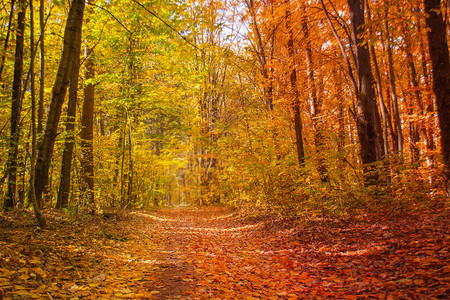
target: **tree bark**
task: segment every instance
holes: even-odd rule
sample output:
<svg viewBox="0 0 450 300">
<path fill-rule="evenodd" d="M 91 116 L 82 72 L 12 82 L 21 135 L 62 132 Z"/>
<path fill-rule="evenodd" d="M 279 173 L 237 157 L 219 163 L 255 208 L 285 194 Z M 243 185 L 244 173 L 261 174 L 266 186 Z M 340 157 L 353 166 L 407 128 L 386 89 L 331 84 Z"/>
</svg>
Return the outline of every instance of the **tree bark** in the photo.
<svg viewBox="0 0 450 300">
<path fill-rule="evenodd" d="M 324 144 L 323 138 L 323 134 L 322 105 L 321 97 L 318 97 L 314 71 L 312 51 L 309 28 L 308 25 L 305 11 L 303 11 L 304 14 L 302 22 L 302 30 L 305 38 L 306 50 L 305 48 L 306 54 L 307 75 L 310 87 L 311 114 L 315 146 L 316 148 L 316 157 L 317 161 L 316 168 L 319 174 L 319 176 L 322 182 L 328 182 L 329 180 L 327 173 L 327 168 L 324 161 L 322 152 Z"/>
<path fill-rule="evenodd" d="M 40 32 L 41 37 L 40 44 L 40 63 L 39 86 L 39 100 L 38 104 L 37 125 L 37 133 L 41 134 L 43 130 L 44 106 L 44 100 L 45 78 L 45 42 L 44 33 L 45 29 L 44 14 L 45 7 L 44 4 L 44 0 L 40 0 L 39 16 Z"/>
<path fill-rule="evenodd" d="M 385 15 L 384 26 L 386 38 L 386 43 L 388 58 L 389 73 L 390 91 L 392 104 L 393 116 L 396 132 L 397 142 L 395 143 L 397 146 L 397 151 L 400 158 L 403 156 L 404 140 L 402 130 L 399 108 L 395 78 L 395 72 L 394 68 L 392 50 L 391 43 L 391 39 L 389 31 L 388 21 L 388 9 L 385 5 Z"/>
<path fill-rule="evenodd" d="M 426 24 L 429 29 L 427 33 L 433 76 L 433 90 L 435 95 L 438 115 L 439 125 L 441 133 L 441 148 L 444 166 L 444 171 L 443 173 L 446 186 L 447 197 L 450 196 L 450 63 L 448 45 L 445 24 L 442 17 L 440 5 L 441 0 L 424 0 L 425 13 L 429 16 L 426 19 Z"/>
<path fill-rule="evenodd" d="M 76 114 L 76 110 L 78 93 L 78 80 L 80 64 L 80 52 L 79 54 L 74 56 L 74 63 L 70 80 L 69 92 L 69 96 L 67 108 L 66 127 L 66 137 L 64 146 L 62 163 L 61 168 L 61 176 L 56 207 L 58 210 L 68 206 L 69 200 L 71 181 L 71 175 L 74 144 Z M 81 34 L 77 38 L 77 43 L 76 48 L 80 50 L 81 40 Z"/>
<path fill-rule="evenodd" d="M 84 99 L 82 111 L 81 126 L 82 126 L 80 135 L 81 139 L 81 153 L 82 155 L 81 164 L 83 171 L 83 188 L 88 201 L 92 206 L 94 203 L 94 166 L 93 143 L 93 129 L 94 105 L 95 87 L 91 81 L 94 77 L 94 65 L 91 54 L 91 49 L 87 46 L 86 55 L 85 81 L 88 81 L 84 89 Z"/>
<path fill-rule="evenodd" d="M 295 54 L 293 32 L 291 22 L 290 1 L 288 0 L 286 3 L 286 28 L 288 32 L 288 40 L 287 45 L 289 57 L 290 82 L 291 88 L 290 88 L 292 100 L 292 107 L 294 114 L 294 127 L 296 139 L 297 153 L 298 163 L 300 167 L 303 167 L 305 163 L 305 158 L 303 142 L 302 126 L 302 122 L 300 110 L 299 94 L 297 84 L 297 71 L 295 65 Z"/>
<path fill-rule="evenodd" d="M 12 22 L 14 14 L 14 12 L 15 0 L 12 0 L 11 2 L 11 6 L 8 25 L 5 41 L 4 43 L 4 47 L 1 60 L 0 71 L 0 82 L 2 81 L 2 77 L 3 71 L 5 64 L 7 52 L 8 45 L 9 43 L 9 39 L 11 31 L 12 26 Z"/>
<path fill-rule="evenodd" d="M 18 7 L 17 22 L 16 44 L 15 53 L 14 76 L 12 90 L 11 119 L 10 120 L 11 124 L 10 129 L 10 137 L 7 168 L 8 176 L 8 180 L 7 191 L 4 203 L 4 208 L 12 208 L 15 204 L 17 200 L 16 185 L 18 147 L 20 135 L 20 118 L 22 107 L 22 85 L 23 67 L 24 45 L 25 20 L 26 8 L 26 0 L 21 0 L 17 3 Z"/>
<path fill-rule="evenodd" d="M 358 91 L 356 107 L 356 119 L 358 135 L 361 149 L 361 158 L 365 175 L 365 184 L 369 185 L 377 182 L 379 178 L 379 174 L 375 168 L 374 163 L 381 160 L 384 155 L 383 139 L 381 127 L 381 123 L 375 98 L 375 93 L 373 83 L 373 79 L 370 62 L 370 56 L 369 49 L 363 43 L 362 36 L 365 24 L 364 15 L 364 0 L 348 0 L 348 4 L 350 11 L 353 44 L 355 48 L 358 77 Z"/>
<path fill-rule="evenodd" d="M 36 218 L 40 227 L 46 227 L 46 220 L 41 213 L 36 197 L 34 186 L 35 171 L 36 151 L 36 102 L 35 83 L 34 60 L 35 56 L 34 29 L 34 13 L 33 0 L 30 0 L 30 42 L 31 56 L 30 63 L 31 81 L 30 85 L 31 95 L 31 129 L 32 139 L 31 146 L 30 171 L 30 196 Z"/>
<path fill-rule="evenodd" d="M 129 158 L 128 156 L 129 162 L 128 161 L 129 165 L 128 164 L 129 172 L 129 177 L 127 195 L 127 204 L 129 205 L 132 203 L 133 199 L 134 170 L 133 151 L 132 129 L 132 121 L 130 115 L 128 118 L 128 146 Z M 128 115 L 128 110 L 127 113 Z"/>
<path fill-rule="evenodd" d="M 57 131 L 62 108 L 72 72 L 74 57 L 79 54 L 80 48 L 76 49 L 77 38 L 81 31 L 83 15 L 85 4 L 85 0 L 73 0 L 69 12 L 64 35 L 63 48 L 57 74 L 54 85 L 46 123 L 42 139 L 39 145 L 36 167 L 36 176 L 35 181 L 36 197 L 40 206 L 42 206 L 42 195 L 49 181 L 49 170 L 52 158 Z"/>
</svg>

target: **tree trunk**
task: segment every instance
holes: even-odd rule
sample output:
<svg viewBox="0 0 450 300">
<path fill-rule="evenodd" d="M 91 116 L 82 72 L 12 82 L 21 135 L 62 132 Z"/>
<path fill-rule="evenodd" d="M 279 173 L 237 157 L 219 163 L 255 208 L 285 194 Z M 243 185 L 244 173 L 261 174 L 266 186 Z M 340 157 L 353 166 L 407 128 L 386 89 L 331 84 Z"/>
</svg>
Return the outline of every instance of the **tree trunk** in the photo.
<svg viewBox="0 0 450 300">
<path fill-rule="evenodd" d="M 131 204 L 131 203 L 133 199 L 132 194 L 133 196 L 133 187 L 134 171 L 133 150 L 132 129 L 132 121 L 130 115 L 128 118 L 129 125 L 128 138 L 129 146 L 128 144 L 129 158 L 128 156 L 129 162 L 129 167 L 128 165 L 129 171 L 129 179 L 128 183 L 127 200 L 127 204 Z M 128 115 L 128 110 L 127 113 Z"/>
<path fill-rule="evenodd" d="M 41 134 L 43 130 L 44 106 L 44 100 L 45 78 L 44 80 L 45 74 L 45 44 L 44 33 L 45 29 L 44 16 L 44 12 L 45 8 L 44 4 L 44 0 L 40 0 L 39 16 L 40 30 L 41 39 L 40 42 L 40 60 L 39 89 L 39 100 L 38 104 L 37 127 L 37 133 Z"/>
<path fill-rule="evenodd" d="M 35 182 L 36 196 L 40 206 L 42 206 L 42 195 L 49 181 L 49 173 L 58 126 L 62 108 L 72 72 L 74 57 L 79 54 L 80 48 L 76 49 L 77 38 L 81 31 L 83 15 L 85 4 L 85 0 L 73 0 L 69 11 L 64 36 L 63 48 L 57 74 L 54 85 L 45 128 L 43 136 L 38 149 L 38 154 L 36 166 L 36 175 Z"/>
<path fill-rule="evenodd" d="M 388 9 L 385 5 L 385 15 L 384 26 L 386 37 L 386 43 L 388 58 L 389 74 L 390 90 L 392 105 L 393 114 L 393 118 L 395 125 L 397 141 L 396 143 L 397 147 L 397 151 L 400 158 L 403 156 L 403 147 L 404 149 L 403 140 L 404 140 L 402 130 L 399 108 L 396 88 L 395 75 L 393 60 L 392 50 L 391 43 L 391 39 L 389 31 L 390 30 L 388 24 L 387 20 L 388 16 Z"/>
<path fill-rule="evenodd" d="M 436 147 L 434 137 L 434 125 L 435 113 L 433 97 L 432 97 L 423 91 L 421 96 L 425 98 L 424 104 L 425 106 L 423 113 L 424 117 L 420 125 L 420 130 L 427 149 L 425 154 L 426 156 L 427 165 L 429 168 L 433 168 L 435 164 L 435 159 L 434 154 Z M 428 91 L 428 88 L 431 84 L 431 80 L 428 67 L 428 63 L 424 40 L 421 38 L 419 43 L 421 60 L 421 66 L 423 77 L 423 84 Z M 422 23 L 422 15 L 418 13 L 421 11 L 420 6 L 422 5 L 418 2 L 416 8 L 417 12 L 417 23 L 419 28 L 422 29 L 424 25 Z M 433 176 L 430 176 L 430 182 L 433 184 L 434 180 Z M 446 2 L 450 5 L 450 1 Z"/>
<path fill-rule="evenodd" d="M 30 196 L 36 218 L 40 227 L 46 227 L 46 220 L 42 215 L 37 201 L 34 186 L 35 170 L 36 150 L 36 100 L 35 85 L 34 60 L 35 56 L 34 39 L 34 13 L 33 0 L 30 0 L 30 39 L 31 59 L 30 63 L 31 81 L 30 87 L 31 91 L 31 130 L 32 138 L 31 147 L 30 170 Z"/>
<path fill-rule="evenodd" d="M 364 0 L 348 0 L 348 4 L 350 11 L 353 44 L 355 48 L 359 83 L 358 87 L 356 119 L 358 134 L 361 150 L 361 158 L 363 165 L 365 176 L 365 184 L 374 184 L 378 181 L 379 176 L 373 164 L 383 158 L 384 154 L 383 139 L 381 127 L 381 123 L 375 99 L 375 93 L 373 85 L 373 78 L 371 70 L 369 49 L 363 43 L 362 36 L 365 24 L 364 15 Z"/>
<path fill-rule="evenodd" d="M 74 56 L 74 63 L 70 80 L 68 103 L 67 107 L 66 128 L 66 135 L 65 139 L 61 169 L 60 182 L 56 207 L 58 210 L 68 206 L 71 182 L 71 174 L 74 143 L 76 114 L 76 110 L 78 93 L 78 80 L 80 64 L 80 52 L 79 54 Z M 81 34 L 77 38 L 77 44 L 76 46 L 79 50 L 81 43 Z"/>
<path fill-rule="evenodd" d="M 324 141 L 323 140 L 323 122 L 321 112 L 322 114 L 322 102 L 321 97 L 318 97 L 317 93 L 317 89 L 315 79 L 311 43 L 309 33 L 309 29 L 306 17 L 305 11 L 303 11 L 302 30 L 305 38 L 306 50 L 306 60 L 308 79 L 310 87 L 311 114 L 314 138 L 314 141 L 316 149 L 316 157 L 317 161 L 316 168 L 319 174 L 319 176 L 322 182 L 328 182 L 329 180 L 327 173 L 327 168 L 324 161 L 323 156 Z"/>
<path fill-rule="evenodd" d="M 256 54 L 260 65 L 260 69 L 264 79 L 264 92 L 265 102 L 270 116 L 274 107 L 273 102 L 273 67 L 267 67 L 267 57 L 264 45 L 256 16 L 254 4 L 253 0 L 245 0 L 245 3 L 248 9 L 251 16 L 251 20 L 253 27 L 257 40 L 258 49 L 254 48 Z M 272 58 L 274 49 L 275 33 L 275 28 L 273 33 L 272 31 L 271 48 L 271 55 L 270 59 Z M 272 13 L 273 11 L 273 4 L 272 6 Z"/>
<path fill-rule="evenodd" d="M 296 139 L 297 153 L 298 162 L 300 167 L 303 167 L 305 162 L 305 158 L 303 142 L 302 127 L 302 123 L 300 111 L 299 94 L 297 84 L 297 71 L 295 65 L 295 54 L 293 32 L 291 25 L 290 1 L 286 1 L 286 26 L 288 33 L 288 40 L 287 44 L 289 56 L 289 61 L 290 79 L 292 103 L 292 106 L 294 114 L 294 126 Z"/>
<path fill-rule="evenodd" d="M 20 0 L 18 3 L 17 28 L 16 39 L 15 60 L 14 69 L 14 76 L 12 90 L 11 119 L 10 136 L 7 167 L 8 179 L 7 191 L 4 203 L 4 208 L 12 208 L 15 204 L 17 200 L 16 185 L 18 147 L 20 134 L 20 118 L 22 107 L 22 86 L 23 66 L 24 44 L 25 21 L 26 5 L 26 0 Z"/>
<path fill-rule="evenodd" d="M 122 149 L 121 156 L 120 177 L 120 198 L 121 208 L 125 208 L 126 203 L 125 194 L 125 176 L 126 178 L 125 171 L 125 166 L 126 146 L 126 130 L 128 119 L 128 114 L 125 114 L 125 118 L 126 118 L 124 122 L 123 127 L 121 134 L 121 147 L 122 145 L 121 151 Z"/>
<path fill-rule="evenodd" d="M 376 87 L 378 95 L 379 103 L 381 110 L 381 114 L 383 122 L 383 132 L 384 146 L 384 150 L 385 154 L 389 154 L 389 142 L 388 133 L 390 121 L 390 116 L 386 106 L 384 100 L 382 89 L 381 75 L 380 74 L 377 58 L 374 46 L 372 44 L 370 47 L 370 51 L 375 69 Z"/>
<path fill-rule="evenodd" d="M 448 45 L 445 25 L 442 17 L 440 6 L 441 0 L 424 0 L 425 12 L 428 16 L 426 19 L 426 24 L 429 29 L 427 32 L 428 42 L 433 74 L 433 90 L 435 95 L 438 114 L 439 124 L 441 132 L 441 149 L 443 157 L 444 169 L 444 176 L 447 194 L 450 198 L 450 63 Z"/>
<path fill-rule="evenodd" d="M 409 76 L 411 87 L 413 91 L 415 101 L 411 101 L 407 106 L 407 110 L 410 117 L 413 120 L 415 116 L 414 111 L 414 104 L 419 104 L 421 115 L 424 111 L 419 89 L 419 83 L 417 79 L 417 74 L 410 47 L 409 48 L 409 43 L 405 37 L 405 39 L 407 44 L 405 48 L 406 48 L 406 54 L 408 62 L 409 70 Z M 418 126 L 417 121 L 408 121 L 409 129 L 410 151 L 410 159 L 412 166 L 418 163 L 420 155 L 418 144 L 420 139 Z"/>
<path fill-rule="evenodd" d="M 83 171 L 83 189 L 89 204 L 94 205 L 94 166 L 93 143 L 93 128 L 94 106 L 94 101 L 95 89 L 94 85 L 91 81 L 94 77 L 94 66 L 91 49 L 87 46 L 86 53 L 87 58 L 86 59 L 85 80 L 89 82 L 84 87 L 84 99 L 82 111 L 81 126 L 82 126 L 80 135 L 81 137 L 81 153 L 82 155 L 81 164 Z"/>
<path fill-rule="evenodd" d="M 420 94 L 420 90 L 419 79 L 414 61 L 413 53 L 411 47 L 411 37 L 409 33 L 409 29 L 404 25 L 401 26 L 404 42 L 404 49 L 406 56 L 407 61 L 406 62 L 409 69 L 408 77 L 411 87 L 412 95 L 415 101 L 411 99 L 408 105 L 406 105 L 409 116 L 410 121 L 408 121 L 409 131 L 410 157 L 410 161 L 412 166 L 417 166 L 420 157 L 420 153 L 418 145 L 420 139 L 419 130 L 420 123 L 416 120 L 415 115 L 414 108 L 415 104 L 419 106 L 419 115 L 423 114 L 424 110 L 422 98 Z M 392 59 L 392 54 L 390 54 L 390 62 Z M 401 13 L 400 7 L 397 12 Z M 392 50 L 389 47 L 388 50 Z M 418 27 L 420 27 L 418 22 Z"/>
<path fill-rule="evenodd" d="M 11 6 L 8 25 L 5 41 L 4 43 L 4 47 L 1 60 L 0 71 L 0 82 L 2 82 L 2 77 L 3 71 L 5 64 L 7 52 L 7 48 L 8 48 L 10 34 L 12 26 L 12 22 L 14 14 L 14 12 L 15 0 L 12 0 L 11 2 Z"/>
</svg>

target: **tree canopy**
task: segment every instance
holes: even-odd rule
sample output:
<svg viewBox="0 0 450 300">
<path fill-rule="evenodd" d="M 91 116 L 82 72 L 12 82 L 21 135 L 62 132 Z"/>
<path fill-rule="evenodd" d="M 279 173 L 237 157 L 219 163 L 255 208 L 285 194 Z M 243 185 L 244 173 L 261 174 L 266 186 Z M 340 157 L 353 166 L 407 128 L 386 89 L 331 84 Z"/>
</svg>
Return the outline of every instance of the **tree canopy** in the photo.
<svg viewBox="0 0 450 300">
<path fill-rule="evenodd" d="M 308 211 L 343 214 L 359 209 L 400 209 L 412 204 L 421 206 L 444 202 L 449 185 L 448 138 L 448 94 L 439 90 L 450 71 L 435 60 L 448 58 L 432 49 L 448 49 L 448 7 L 439 1 L 429 2 L 387 0 L 381 1 L 252 1 L 164 1 L 60 1 L 6 1 L 0 11 L 2 47 L 1 84 L 1 156 L 2 190 L 5 208 L 26 207 L 31 203 L 32 187 L 36 190 L 37 206 L 96 210 L 107 207 L 146 208 L 178 204 L 225 204 L 243 208 L 267 209 L 294 215 Z M 437 37 L 434 23 L 439 25 L 441 36 Z"/>
</svg>

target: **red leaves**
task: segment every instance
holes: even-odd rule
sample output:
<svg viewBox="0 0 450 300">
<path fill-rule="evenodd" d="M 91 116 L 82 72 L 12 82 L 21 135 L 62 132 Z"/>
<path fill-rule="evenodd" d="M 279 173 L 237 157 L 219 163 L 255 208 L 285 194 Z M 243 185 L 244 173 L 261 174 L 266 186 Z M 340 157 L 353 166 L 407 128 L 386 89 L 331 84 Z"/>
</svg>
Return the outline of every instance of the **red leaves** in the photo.
<svg viewBox="0 0 450 300">
<path fill-rule="evenodd" d="M 44 230 L 35 237 L 27 227 L 9 226 L 6 231 L 0 233 L 0 289 L 7 299 L 16 297 L 45 298 L 49 295 L 54 298 L 113 298 L 117 299 L 152 298 L 165 299 L 179 296 L 189 299 L 328 299 L 399 299 L 445 298 L 449 291 L 447 286 L 450 270 L 447 262 L 449 241 L 446 224 L 439 216 L 431 216 L 425 221 L 420 216 L 395 220 L 380 220 L 366 216 L 364 221 L 340 222 L 323 221 L 307 225 L 292 223 L 288 231 L 276 225 L 266 229 L 264 221 L 254 224 L 246 224 L 223 209 L 208 208 L 199 210 L 163 210 L 155 214 L 135 214 L 123 221 L 111 224 L 87 219 L 79 223 L 55 223 L 49 214 L 51 230 Z"/>
<path fill-rule="evenodd" d="M 199 213 L 197 221 L 198 227 L 209 227 L 206 231 L 196 230 L 180 236 L 186 252 L 191 254 L 189 260 L 196 268 L 195 276 L 197 285 L 190 295 L 196 298 L 264 298 L 305 299 L 328 298 L 355 299 L 385 299 L 439 297 L 448 292 L 445 287 L 446 262 L 449 256 L 442 239 L 443 224 L 437 221 L 425 224 L 412 219 L 402 219 L 395 221 L 381 221 L 368 217 L 366 221 L 354 221 L 350 223 L 320 222 L 310 226 L 297 226 L 287 231 L 274 228 L 270 231 L 261 230 L 261 226 L 248 227 L 237 234 L 231 234 L 234 230 L 219 230 L 225 226 L 229 228 L 245 228 L 234 219 L 229 219 L 227 223 L 217 223 L 209 221 L 206 213 Z M 207 236 L 203 233 L 212 230 L 221 231 L 220 235 Z"/>
</svg>

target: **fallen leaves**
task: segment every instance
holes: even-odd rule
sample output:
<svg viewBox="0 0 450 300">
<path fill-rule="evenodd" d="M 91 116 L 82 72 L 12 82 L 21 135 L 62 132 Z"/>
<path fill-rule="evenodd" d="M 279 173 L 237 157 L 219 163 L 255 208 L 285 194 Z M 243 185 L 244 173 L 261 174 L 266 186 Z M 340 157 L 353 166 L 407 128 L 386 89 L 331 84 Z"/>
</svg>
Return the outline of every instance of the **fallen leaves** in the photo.
<svg viewBox="0 0 450 300">
<path fill-rule="evenodd" d="M 8 226 L 0 220 L 0 288 L 4 294 L 3 299 L 78 299 L 85 298 L 124 299 L 139 298 L 148 299 L 152 296 L 146 292 L 145 286 L 155 285 L 154 271 L 151 266 L 139 262 L 145 260 L 155 259 L 156 245 L 147 240 L 144 246 L 142 242 L 146 237 L 147 224 L 140 218 L 125 218 L 119 222 L 112 220 L 105 221 L 96 216 L 87 216 L 81 219 L 58 212 L 46 212 L 50 228 L 36 233 L 30 223 L 33 219 L 28 212 L 8 212 Z M 105 234 L 105 232 L 113 232 L 112 236 Z M 136 232 L 139 236 L 132 238 Z"/>
<path fill-rule="evenodd" d="M 449 243 L 448 225 L 442 216 L 410 217 L 388 220 L 374 217 L 349 222 L 323 221 L 307 224 L 291 222 L 288 228 L 263 221 L 245 222 L 224 208 L 178 209 L 166 209 L 150 213 L 143 212 L 126 215 L 121 221 L 92 217 L 79 220 L 60 213 L 49 212 L 50 228 L 34 234 L 27 218 L 8 216 L 8 227 L 0 221 L 0 291 L 5 299 L 80 299 L 84 298 L 123 299 L 172 299 L 178 297 L 189 299 L 317 299 L 445 299 L 450 292 L 448 285 L 450 274 L 448 250 Z"/>
<path fill-rule="evenodd" d="M 321 222 L 309 225 L 298 224 L 287 230 L 283 228 L 263 229 L 259 226 L 244 226 L 236 219 L 228 219 L 227 223 L 214 221 L 208 217 L 209 213 L 200 213 L 195 221 L 198 227 L 194 230 L 186 230 L 180 235 L 185 252 L 190 254 L 188 259 L 195 267 L 196 288 L 189 295 L 194 298 L 279 299 L 322 299 L 331 298 L 352 299 L 445 298 L 449 291 L 445 283 L 449 280 L 448 263 L 448 239 L 445 232 L 446 224 L 438 221 L 423 223 L 406 218 L 393 221 L 372 219 L 350 223 Z M 224 228 L 246 228 L 250 230 L 220 230 Z M 174 219 L 177 212 L 167 212 L 169 218 Z M 220 235 L 203 234 L 217 231 L 221 231 Z"/>
</svg>

